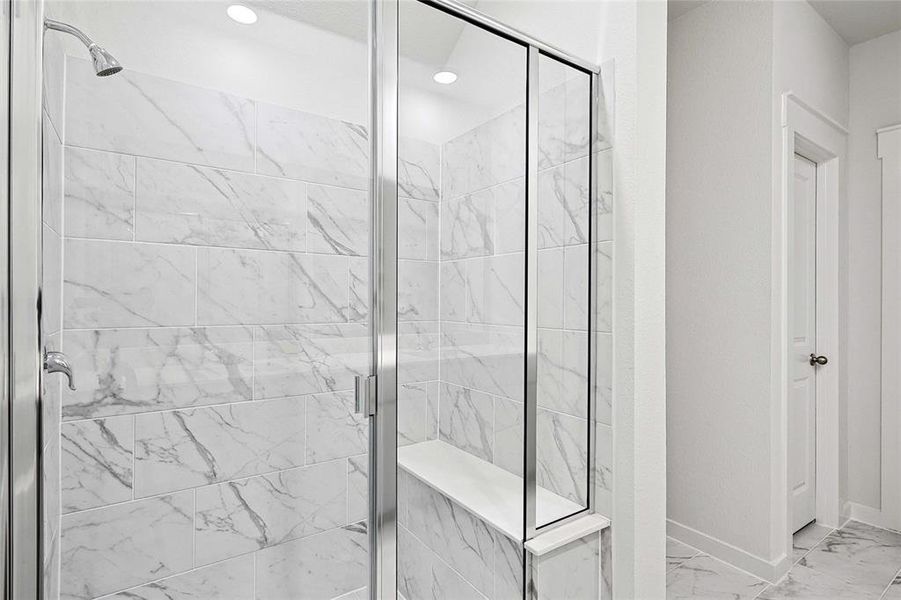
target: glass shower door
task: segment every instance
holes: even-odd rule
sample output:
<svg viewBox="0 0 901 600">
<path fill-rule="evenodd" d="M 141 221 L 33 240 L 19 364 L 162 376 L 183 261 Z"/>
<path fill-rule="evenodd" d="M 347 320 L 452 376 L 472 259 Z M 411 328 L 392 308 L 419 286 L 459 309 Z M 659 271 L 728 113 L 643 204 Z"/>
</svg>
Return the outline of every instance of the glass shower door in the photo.
<svg viewBox="0 0 901 600">
<path fill-rule="evenodd" d="M 73 390 L 56 375 L 44 376 L 43 482 L 44 598 L 73 600 L 154 596 L 270 600 L 365 596 L 368 579 L 367 419 L 354 411 L 354 376 L 369 373 L 369 151 L 368 2 L 342 2 L 340 11 L 324 9 L 322 3 L 254 2 L 232 16 L 220 2 L 76 1 L 46 3 L 46 16 L 80 29 L 107 49 L 125 70 L 100 78 L 82 41 L 60 30 L 44 33 L 43 167 L 43 336 L 46 350 L 65 353 L 74 373 Z"/>
</svg>

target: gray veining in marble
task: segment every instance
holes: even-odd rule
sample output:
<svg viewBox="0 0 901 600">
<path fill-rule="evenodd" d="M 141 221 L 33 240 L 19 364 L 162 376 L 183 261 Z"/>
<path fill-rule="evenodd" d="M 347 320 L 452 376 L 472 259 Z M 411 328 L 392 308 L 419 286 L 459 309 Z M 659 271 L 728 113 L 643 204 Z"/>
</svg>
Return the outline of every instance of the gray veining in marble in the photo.
<svg viewBox="0 0 901 600">
<path fill-rule="evenodd" d="M 791 571 L 776 584 L 768 586 L 757 598 L 761 600 L 876 600 L 887 597 L 882 595 L 885 586 L 875 581 L 869 582 L 849 582 L 828 572 L 817 571 L 801 564 L 792 567 Z"/>
<path fill-rule="evenodd" d="M 398 198 L 398 258 L 437 261 L 439 254 L 439 205 L 435 202 L 405 198 Z"/>
<path fill-rule="evenodd" d="M 613 467 L 614 463 L 613 450 L 613 427 L 597 422 L 595 447 L 596 457 L 595 471 L 596 511 L 608 516 L 613 514 L 613 494 L 614 484 Z"/>
<path fill-rule="evenodd" d="M 583 600 L 599 598 L 600 542 L 599 534 L 593 534 L 582 538 L 578 539 L 537 558 L 537 600 Z"/>
<path fill-rule="evenodd" d="M 304 461 L 304 398 L 285 398 L 281 399 L 139 415 L 135 422 L 135 496 L 147 496 L 302 465 Z"/>
<path fill-rule="evenodd" d="M 755 577 L 708 556 L 700 555 L 686 561 L 678 567 L 667 572 L 667 600 L 684 600 L 703 598 L 711 600 L 752 600 L 766 587 L 766 583 Z"/>
<path fill-rule="evenodd" d="M 538 329 L 538 365 L 537 372 L 538 402 L 539 406 L 578 417 L 587 418 L 588 412 L 588 370 L 589 342 L 587 332 L 569 331 L 550 329 Z"/>
<path fill-rule="evenodd" d="M 307 186 L 308 206 L 308 251 L 320 253 L 361 256 L 368 254 L 369 234 L 369 203 L 366 191 L 310 184 Z"/>
<path fill-rule="evenodd" d="M 41 324 L 44 335 L 48 335 L 59 332 L 62 326 L 62 295 L 61 291 L 63 262 L 62 241 L 61 236 L 44 222 L 41 227 L 42 235 L 42 267 L 41 272 L 42 282 L 42 305 Z"/>
<path fill-rule="evenodd" d="M 362 258 L 352 257 L 348 259 L 349 261 L 349 271 L 348 275 L 349 283 L 349 292 L 348 321 L 353 322 L 367 322 L 369 317 L 369 258 Z"/>
<path fill-rule="evenodd" d="M 355 413 L 353 391 L 318 394 L 306 399 L 307 420 L 306 461 L 309 464 L 362 454 L 367 451 L 368 429 L 368 418 Z"/>
<path fill-rule="evenodd" d="M 424 545 L 404 527 L 398 527 L 398 589 L 405 598 L 429 600 L 486 600 L 486 597 L 443 561 L 431 550 Z"/>
<path fill-rule="evenodd" d="M 438 262 L 399 260 L 397 270 L 397 303 L 398 319 L 402 321 L 433 321 L 438 319 Z"/>
<path fill-rule="evenodd" d="M 587 505 L 588 468 L 587 454 L 588 426 L 587 420 L 545 410 L 539 409 L 537 417 L 537 480 L 538 484 L 581 505 Z"/>
<path fill-rule="evenodd" d="M 271 398 L 354 389 L 354 376 L 364 373 L 368 367 L 370 338 L 367 327 L 362 324 L 336 324 L 332 325 L 277 325 L 255 328 L 255 355 L 254 398 Z"/>
<path fill-rule="evenodd" d="M 559 248 L 538 250 L 538 279 L 539 285 L 538 308 L 538 326 L 545 328 L 562 328 L 564 316 L 564 248 Z"/>
<path fill-rule="evenodd" d="M 347 489 L 347 475 L 345 461 L 333 461 L 327 463 L 292 469 L 247 479 L 200 488 L 196 491 L 195 560 L 201 565 L 233 556 L 279 544 L 345 525 Z"/>
<path fill-rule="evenodd" d="M 588 283 L 589 275 L 588 266 L 588 244 L 577 245 L 564 248 L 563 303 L 563 326 L 567 329 L 575 329 L 587 331 L 589 306 Z M 598 315 L 602 312 L 600 306 L 603 301 L 599 288 L 598 299 L 599 306 Z M 604 331 L 602 323 L 598 323 L 597 328 Z"/>
<path fill-rule="evenodd" d="M 398 382 L 403 383 L 433 381 L 439 379 L 439 354 L 440 346 L 439 323 L 435 321 L 405 321 L 398 324 Z"/>
<path fill-rule="evenodd" d="M 487 326 L 452 323 L 446 323 L 442 325 L 441 340 L 441 377 L 443 381 L 463 387 L 517 400 L 523 399 L 523 333 L 521 328 Z"/>
<path fill-rule="evenodd" d="M 567 80 L 565 84 L 566 93 L 564 138 L 565 160 L 570 161 L 587 156 L 589 152 L 589 143 L 592 138 L 589 125 L 591 108 L 590 100 L 591 88 L 590 77 L 585 73 L 577 71 L 571 67 L 567 67 Z"/>
<path fill-rule="evenodd" d="M 78 375 L 78 391 L 65 391 L 62 416 L 67 419 L 87 418 L 251 400 L 252 364 L 253 354 L 251 329 L 242 327 L 178 328 L 66 331 L 64 338 L 67 353 Z"/>
<path fill-rule="evenodd" d="M 136 239 L 141 240 L 196 245 L 298 251 L 305 250 L 306 210 L 303 184 L 287 180 L 193 165 L 138 158 L 136 197 Z"/>
<path fill-rule="evenodd" d="M 62 424 L 60 434 L 62 511 L 66 513 L 131 500 L 133 483 L 133 457 L 134 440 L 133 417 L 127 416 Z"/>
<path fill-rule="evenodd" d="M 494 397 L 494 464 L 518 476 L 522 477 L 524 440 L 524 416 L 525 411 L 523 403 L 499 397 Z"/>
<path fill-rule="evenodd" d="M 614 182 L 613 177 L 613 150 L 606 150 L 596 154 L 595 159 L 597 163 L 597 201 L 595 205 L 596 233 L 596 241 L 608 241 L 613 239 Z"/>
<path fill-rule="evenodd" d="M 613 397 L 612 393 L 613 379 L 613 358 L 612 335 L 605 333 L 597 333 L 596 338 L 596 379 L 595 383 L 596 405 L 596 421 L 612 426 L 612 419 Z"/>
<path fill-rule="evenodd" d="M 490 193 L 486 192 L 469 194 L 456 198 L 443 199 L 441 203 L 441 258 L 446 259 L 455 259 L 491 255 L 494 251 L 494 214 Z"/>
<path fill-rule="evenodd" d="M 122 240 L 132 240 L 134 235 L 135 179 L 135 158 L 131 156 L 71 147 L 65 149 L 65 216 L 67 236 Z"/>
<path fill-rule="evenodd" d="M 666 544 L 666 552 L 667 570 L 677 567 L 693 557 L 698 555 L 699 551 L 670 537 L 667 537 Z"/>
<path fill-rule="evenodd" d="M 66 83 L 66 143 L 76 146 L 248 171 L 253 170 L 254 102 L 223 92 L 178 82 L 128 69 L 100 85 L 88 60 L 69 56 L 67 62 Z"/>
<path fill-rule="evenodd" d="M 368 519 L 369 502 L 368 497 L 368 454 L 347 457 L 347 514 L 346 523 L 351 524 Z"/>
<path fill-rule="evenodd" d="M 348 304 L 348 261 L 347 257 L 213 248 L 197 249 L 197 319 L 202 325 L 306 323 L 346 322 Z"/>
<path fill-rule="evenodd" d="M 430 387 L 428 382 L 419 382 L 417 383 L 407 383 L 398 386 L 397 405 L 397 432 L 398 446 L 407 445 L 427 440 L 428 421 L 429 391 Z"/>
<path fill-rule="evenodd" d="M 60 600 L 88 600 L 192 568 L 192 551 L 193 493 L 189 491 L 167 496 L 163 496 L 62 516 Z"/>
<path fill-rule="evenodd" d="M 812 522 L 793 534 L 793 561 L 796 562 L 802 558 L 828 535 L 833 531 L 832 529 Z"/>
<path fill-rule="evenodd" d="M 257 170 L 262 173 L 300 179 L 310 182 L 364 190 L 368 188 L 369 175 L 368 138 L 365 128 L 361 125 L 273 105 L 261 103 L 257 107 Z"/>
<path fill-rule="evenodd" d="M 42 168 L 41 172 L 42 182 L 42 221 L 59 234 L 63 234 L 62 227 L 63 183 L 64 176 L 63 169 L 63 151 L 61 139 L 59 133 L 45 110 L 42 114 Z"/>
<path fill-rule="evenodd" d="M 466 320 L 466 260 L 442 261 L 439 268 L 440 279 L 440 293 L 439 297 L 440 309 L 440 316 L 442 321 L 456 321 L 461 322 Z"/>
<path fill-rule="evenodd" d="M 177 575 L 112 595 L 104 600 L 251 600 L 253 595 L 253 556 L 247 555 Z"/>
<path fill-rule="evenodd" d="M 493 239 L 495 252 L 499 254 L 523 251 L 525 247 L 526 217 L 525 181 L 522 177 L 490 188 L 482 193 L 490 195 L 495 216 L 494 220 L 495 230 Z"/>
<path fill-rule="evenodd" d="M 64 304 L 64 327 L 71 328 L 166 326 L 194 325 L 195 253 L 193 249 L 175 246 L 67 239 L 65 243 L 65 269 L 63 286 Z"/>
<path fill-rule="evenodd" d="M 423 141 L 401 136 L 398 140 L 398 188 L 400 195 L 421 200 L 438 201 L 440 193 L 440 147 Z"/>
<path fill-rule="evenodd" d="M 293 597 L 301 589 L 305 600 L 328 600 L 365 586 L 368 579 L 368 538 L 365 523 L 358 523 L 262 550 L 258 553 L 256 563 L 256 600 L 282 600 Z"/>
<path fill-rule="evenodd" d="M 595 261 L 595 279 L 597 286 L 597 311 L 594 322 L 595 331 L 613 332 L 613 317 L 612 313 L 613 295 L 613 242 L 603 242 L 596 244 Z"/>
<path fill-rule="evenodd" d="M 522 252 L 506 255 L 481 258 L 466 261 L 466 294 L 467 320 L 471 322 L 499 325 L 521 326 L 524 322 L 525 270 L 525 256 Z"/>
<path fill-rule="evenodd" d="M 493 427 L 493 400 L 490 395 L 470 389 L 447 383 L 441 383 L 439 430 L 440 439 L 491 463 L 494 452 Z"/>
</svg>

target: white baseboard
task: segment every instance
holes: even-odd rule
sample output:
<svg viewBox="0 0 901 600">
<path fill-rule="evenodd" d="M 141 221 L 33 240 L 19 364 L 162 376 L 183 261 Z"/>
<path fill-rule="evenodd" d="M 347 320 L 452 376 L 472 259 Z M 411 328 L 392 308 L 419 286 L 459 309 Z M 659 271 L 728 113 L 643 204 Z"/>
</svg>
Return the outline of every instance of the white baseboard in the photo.
<svg viewBox="0 0 901 600">
<path fill-rule="evenodd" d="M 667 518 L 667 535 L 733 566 L 771 583 L 778 581 L 787 573 L 791 566 L 791 556 L 785 556 L 774 562 L 752 554 L 735 546 Z"/>
<path fill-rule="evenodd" d="M 898 524 L 892 522 L 892 520 L 883 515 L 882 510 L 850 501 L 846 503 L 845 516 L 850 519 L 885 529 L 898 530 Z"/>
</svg>

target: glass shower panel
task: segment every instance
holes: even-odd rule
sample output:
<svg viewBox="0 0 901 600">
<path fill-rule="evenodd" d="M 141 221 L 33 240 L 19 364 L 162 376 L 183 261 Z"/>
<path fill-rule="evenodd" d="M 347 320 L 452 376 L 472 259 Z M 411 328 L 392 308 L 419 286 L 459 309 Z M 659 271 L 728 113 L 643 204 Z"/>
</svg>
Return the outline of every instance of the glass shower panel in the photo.
<svg viewBox="0 0 901 600">
<path fill-rule="evenodd" d="M 408 600 L 428 598 L 522 598 L 524 361 L 526 109 L 526 48 L 423 3 L 401 2 L 399 20 L 399 36 L 398 381 L 398 590 Z M 440 84 L 432 78 L 438 71 L 456 74 L 454 83 Z"/>
<path fill-rule="evenodd" d="M 537 526 L 543 526 L 588 507 L 589 473 L 589 233 L 590 180 L 589 157 L 591 80 L 589 74 L 542 54 L 539 60 L 538 285 L 539 290 L 538 313 L 537 426 L 536 456 L 538 489 L 536 494 Z"/>
<path fill-rule="evenodd" d="M 368 2 L 343 1 L 339 12 L 320 3 L 252 1 L 257 22 L 245 25 L 230 19 L 222 2 L 74 1 L 47 3 L 46 16 L 79 28 L 109 50 L 125 70 L 99 78 L 81 41 L 61 31 L 46 31 L 44 49 L 43 337 L 48 350 L 64 351 L 73 365 L 75 389 L 70 391 L 54 374 L 44 381 L 44 598 L 82 600 L 106 596 L 282 600 L 364 594 L 368 579 L 367 421 L 354 413 L 354 375 L 368 373 L 370 341 L 368 326 L 369 151 Z"/>
</svg>

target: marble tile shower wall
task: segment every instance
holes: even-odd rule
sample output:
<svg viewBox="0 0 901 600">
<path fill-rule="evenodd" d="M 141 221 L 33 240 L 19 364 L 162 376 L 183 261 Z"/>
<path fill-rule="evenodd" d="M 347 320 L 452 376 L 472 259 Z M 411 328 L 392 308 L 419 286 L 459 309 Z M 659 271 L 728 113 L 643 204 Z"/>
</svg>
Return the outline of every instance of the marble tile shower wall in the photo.
<svg viewBox="0 0 901 600">
<path fill-rule="evenodd" d="M 218 599 L 283 600 L 302 590 L 305 598 L 332 598 L 366 586 L 366 421 L 353 414 L 353 377 L 367 369 L 367 135 L 365 127 L 131 71 L 106 79 L 95 78 L 87 61 L 67 58 L 65 85 L 65 125 L 60 150 L 64 210 L 54 218 L 63 254 L 61 344 L 73 362 L 80 388 L 62 393 L 58 438 L 61 448 L 59 509 L 60 599 L 148 597 L 214 590 Z M 403 436 L 409 441 L 423 440 L 429 430 L 429 399 L 437 396 L 437 241 L 439 148 L 407 139 L 401 146 L 402 225 L 406 232 L 401 253 L 401 324 Z"/>
<path fill-rule="evenodd" d="M 514 473 L 521 474 L 523 441 L 523 327 L 525 110 L 519 106 L 443 145 L 440 269 L 441 366 L 439 438 Z M 588 251 L 589 92 L 586 79 L 572 79 L 541 94 L 539 122 L 539 347 L 538 484 L 581 504 L 587 503 Z M 597 432 L 599 511 L 610 513 L 612 435 L 611 431 L 612 153 L 606 116 L 602 120 L 592 149 L 598 161 L 597 239 L 594 250 L 599 302 L 595 322 L 598 333 L 597 374 L 598 427 Z"/>
</svg>

